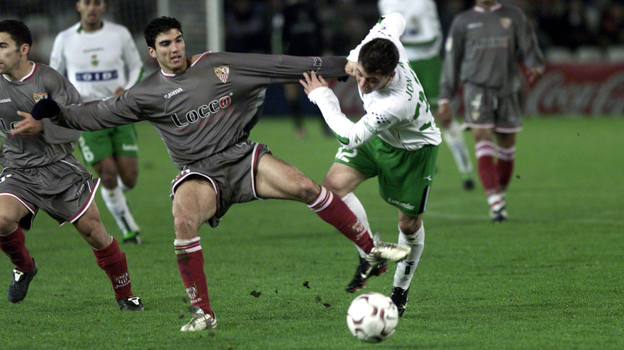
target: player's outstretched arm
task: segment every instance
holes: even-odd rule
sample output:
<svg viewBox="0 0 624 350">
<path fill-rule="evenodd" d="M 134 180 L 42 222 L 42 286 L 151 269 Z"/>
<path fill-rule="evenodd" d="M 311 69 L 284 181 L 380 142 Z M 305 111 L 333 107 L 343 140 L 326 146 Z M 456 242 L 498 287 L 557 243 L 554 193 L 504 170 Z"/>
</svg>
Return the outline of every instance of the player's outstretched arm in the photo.
<svg viewBox="0 0 624 350">
<path fill-rule="evenodd" d="M 33 108 L 31 112 L 32 117 L 36 120 L 40 120 L 48 118 L 52 118 L 56 116 L 61 112 L 60 108 L 56 102 L 50 98 L 46 98 L 48 99 L 43 99 L 38 101 Z"/>
</svg>

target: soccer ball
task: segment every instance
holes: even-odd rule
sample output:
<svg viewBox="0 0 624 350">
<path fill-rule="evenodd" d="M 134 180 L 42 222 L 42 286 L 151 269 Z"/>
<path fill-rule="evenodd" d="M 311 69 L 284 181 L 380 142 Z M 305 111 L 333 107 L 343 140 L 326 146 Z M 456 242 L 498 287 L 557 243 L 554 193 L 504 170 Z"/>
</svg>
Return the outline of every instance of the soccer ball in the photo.
<svg viewBox="0 0 624 350">
<path fill-rule="evenodd" d="M 399 317 L 397 308 L 390 298 L 382 294 L 374 292 L 369 292 L 359 296 L 353 300 L 348 310 L 347 321 L 348 327 L 352 334 L 364 342 L 377 343 L 386 339 L 393 334 L 397 326 Z"/>
</svg>

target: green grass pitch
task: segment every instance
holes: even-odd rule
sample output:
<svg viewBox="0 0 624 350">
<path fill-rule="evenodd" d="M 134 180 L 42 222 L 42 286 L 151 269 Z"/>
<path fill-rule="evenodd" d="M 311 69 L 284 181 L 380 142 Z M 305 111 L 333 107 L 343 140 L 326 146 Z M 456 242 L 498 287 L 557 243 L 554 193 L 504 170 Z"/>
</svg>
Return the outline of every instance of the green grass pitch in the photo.
<svg viewBox="0 0 624 350">
<path fill-rule="evenodd" d="M 60 227 L 41 211 L 26 241 L 40 268 L 26 299 L 18 305 L 0 299 L 0 349 L 224 349 L 596 349 L 624 349 L 624 243 L 624 157 L 623 118 L 526 118 L 517 145 L 515 176 L 507 196 L 509 221 L 499 225 L 490 222 L 482 188 L 464 192 L 449 151 L 443 144 L 425 218 L 426 247 L 412 285 L 411 300 L 394 336 L 377 346 L 359 342 L 347 331 L 346 311 L 355 294 L 343 292 L 356 267 L 356 251 L 351 243 L 301 203 L 273 200 L 234 205 L 216 230 L 205 225 L 200 231 L 211 300 L 218 319 L 218 329 L 184 334 L 178 329 L 190 319 L 189 304 L 175 263 L 169 185 L 176 172 L 157 134 L 149 124 L 139 124 L 140 176 L 136 189 L 127 195 L 143 234 L 143 246 L 121 245 L 128 259 L 134 292 L 144 300 L 144 313 L 120 313 L 107 278 L 97 266 L 90 248 L 70 225 Z M 320 184 L 337 148 L 337 141 L 321 136 L 319 120 L 307 120 L 308 138 L 296 139 L 290 120 L 266 118 L 254 128 L 251 139 L 268 144 L 276 156 L 292 163 Z M 397 240 L 397 210 L 379 199 L 375 179 L 364 183 L 356 192 L 368 211 L 371 224 L 387 240 Z M 371 279 L 365 291 L 390 292 L 394 268 L 391 264 L 390 273 Z M 121 235 L 98 194 L 97 203 L 108 231 L 120 239 Z M 13 266 L 5 257 L 0 258 L 0 289 L 8 287 Z M 464 134 L 472 150 L 471 136 Z"/>
</svg>

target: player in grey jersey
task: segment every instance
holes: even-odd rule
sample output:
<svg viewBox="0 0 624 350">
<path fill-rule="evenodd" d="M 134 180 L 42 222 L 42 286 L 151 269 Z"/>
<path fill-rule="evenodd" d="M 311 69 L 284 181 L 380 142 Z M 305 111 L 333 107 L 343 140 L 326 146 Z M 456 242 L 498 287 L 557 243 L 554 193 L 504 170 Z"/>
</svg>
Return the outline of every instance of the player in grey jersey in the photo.
<svg viewBox="0 0 624 350">
<path fill-rule="evenodd" d="M 125 255 L 114 238 L 107 233 L 101 222 L 98 210 L 93 198 L 99 184 L 72 155 L 79 132 L 57 126 L 47 121 L 36 121 L 31 118 L 22 121 L 17 111 L 31 109 L 38 100 L 48 97 L 65 104 L 80 102 L 80 95 L 67 79 L 49 67 L 27 60 L 33 40 L 29 30 L 21 21 L 5 20 L 0 23 L 0 131 L 3 139 L 1 163 L 4 168 L 0 176 L 0 248 L 9 258 L 15 266 L 7 297 L 10 302 L 17 303 L 25 298 L 30 284 L 38 269 L 25 244 L 24 230 L 29 230 L 39 208 L 61 223 L 71 222 L 81 235 L 92 247 L 98 264 L 107 274 L 113 286 L 115 296 L 122 311 L 144 310 L 139 298 L 133 296 Z"/>
<path fill-rule="evenodd" d="M 460 84 L 464 86 L 463 97 L 465 112 L 465 125 L 470 127 L 475 140 L 478 174 L 486 194 L 490 210 L 491 219 L 496 222 L 506 221 L 507 217 L 505 194 L 512 176 L 514 162 L 516 133 L 521 130 L 520 116 L 521 112 L 518 97 L 520 86 L 518 62 L 520 58 L 527 67 L 527 78 L 530 84 L 543 73 L 544 61 L 534 31 L 523 12 L 515 6 L 503 5 L 496 0 L 476 0 L 476 5 L 470 10 L 460 13 L 453 21 L 446 44 L 446 52 L 440 84 L 440 90 L 438 115 L 439 121 L 443 124 L 451 120 L 449 100 L 453 98 Z M 497 144 L 493 142 L 495 137 Z"/>
<path fill-rule="evenodd" d="M 371 264 L 377 265 L 386 260 L 400 261 L 408 255 L 409 247 L 385 242 L 374 243 L 366 229 L 341 199 L 314 182 L 291 165 L 271 155 L 269 149 L 264 145 L 248 140 L 249 132 L 259 117 L 266 87 L 273 83 L 297 83 L 304 71 L 314 70 L 330 77 L 343 76 L 346 59 L 337 57 L 329 58 L 276 55 L 222 53 L 207 53 L 187 58 L 181 25 L 175 18 L 161 17 L 150 21 L 145 30 L 145 37 L 150 55 L 158 61 L 161 69 L 120 95 L 106 100 L 64 107 L 47 98 L 33 108 L 32 115 L 35 119 L 52 118 L 55 123 L 77 129 L 94 130 L 146 120 L 154 125 L 167 147 L 171 158 L 180 171 L 172 186 L 173 209 L 175 238 L 174 243 L 179 271 L 191 302 L 197 309 L 190 322 L 182 327 L 181 331 L 195 331 L 216 327 L 217 322 L 209 300 L 204 267 L 204 258 L 197 229 L 206 221 L 214 228 L 232 204 L 263 198 L 289 199 L 304 202 L 324 220 L 331 224 L 363 250 Z M 26 112 L 21 114 L 30 119 Z"/>
</svg>

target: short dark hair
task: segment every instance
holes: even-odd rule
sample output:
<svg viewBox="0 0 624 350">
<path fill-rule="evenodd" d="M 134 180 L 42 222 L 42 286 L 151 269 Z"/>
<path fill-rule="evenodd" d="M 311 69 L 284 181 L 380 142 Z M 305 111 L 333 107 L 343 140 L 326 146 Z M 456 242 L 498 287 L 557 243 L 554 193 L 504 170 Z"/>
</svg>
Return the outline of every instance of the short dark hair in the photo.
<svg viewBox="0 0 624 350">
<path fill-rule="evenodd" d="M 160 34 L 167 32 L 172 29 L 178 29 L 183 34 L 181 23 L 176 19 L 172 17 L 163 16 L 154 19 L 149 22 L 146 27 L 144 31 L 144 36 L 148 47 L 155 48 L 155 43 L 156 37 Z"/>
<path fill-rule="evenodd" d="M 399 55 L 397 47 L 390 40 L 381 38 L 375 38 L 361 47 L 358 60 L 367 74 L 378 74 L 382 76 L 389 76 L 395 69 L 399 61 Z"/>
<path fill-rule="evenodd" d="M 25 24 L 25 23 L 18 20 L 4 20 L 0 22 L 0 32 L 4 32 L 9 34 L 14 42 L 15 41 L 18 47 L 25 43 L 32 47 L 32 37 L 31 33 L 29 29 Z"/>
</svg>

